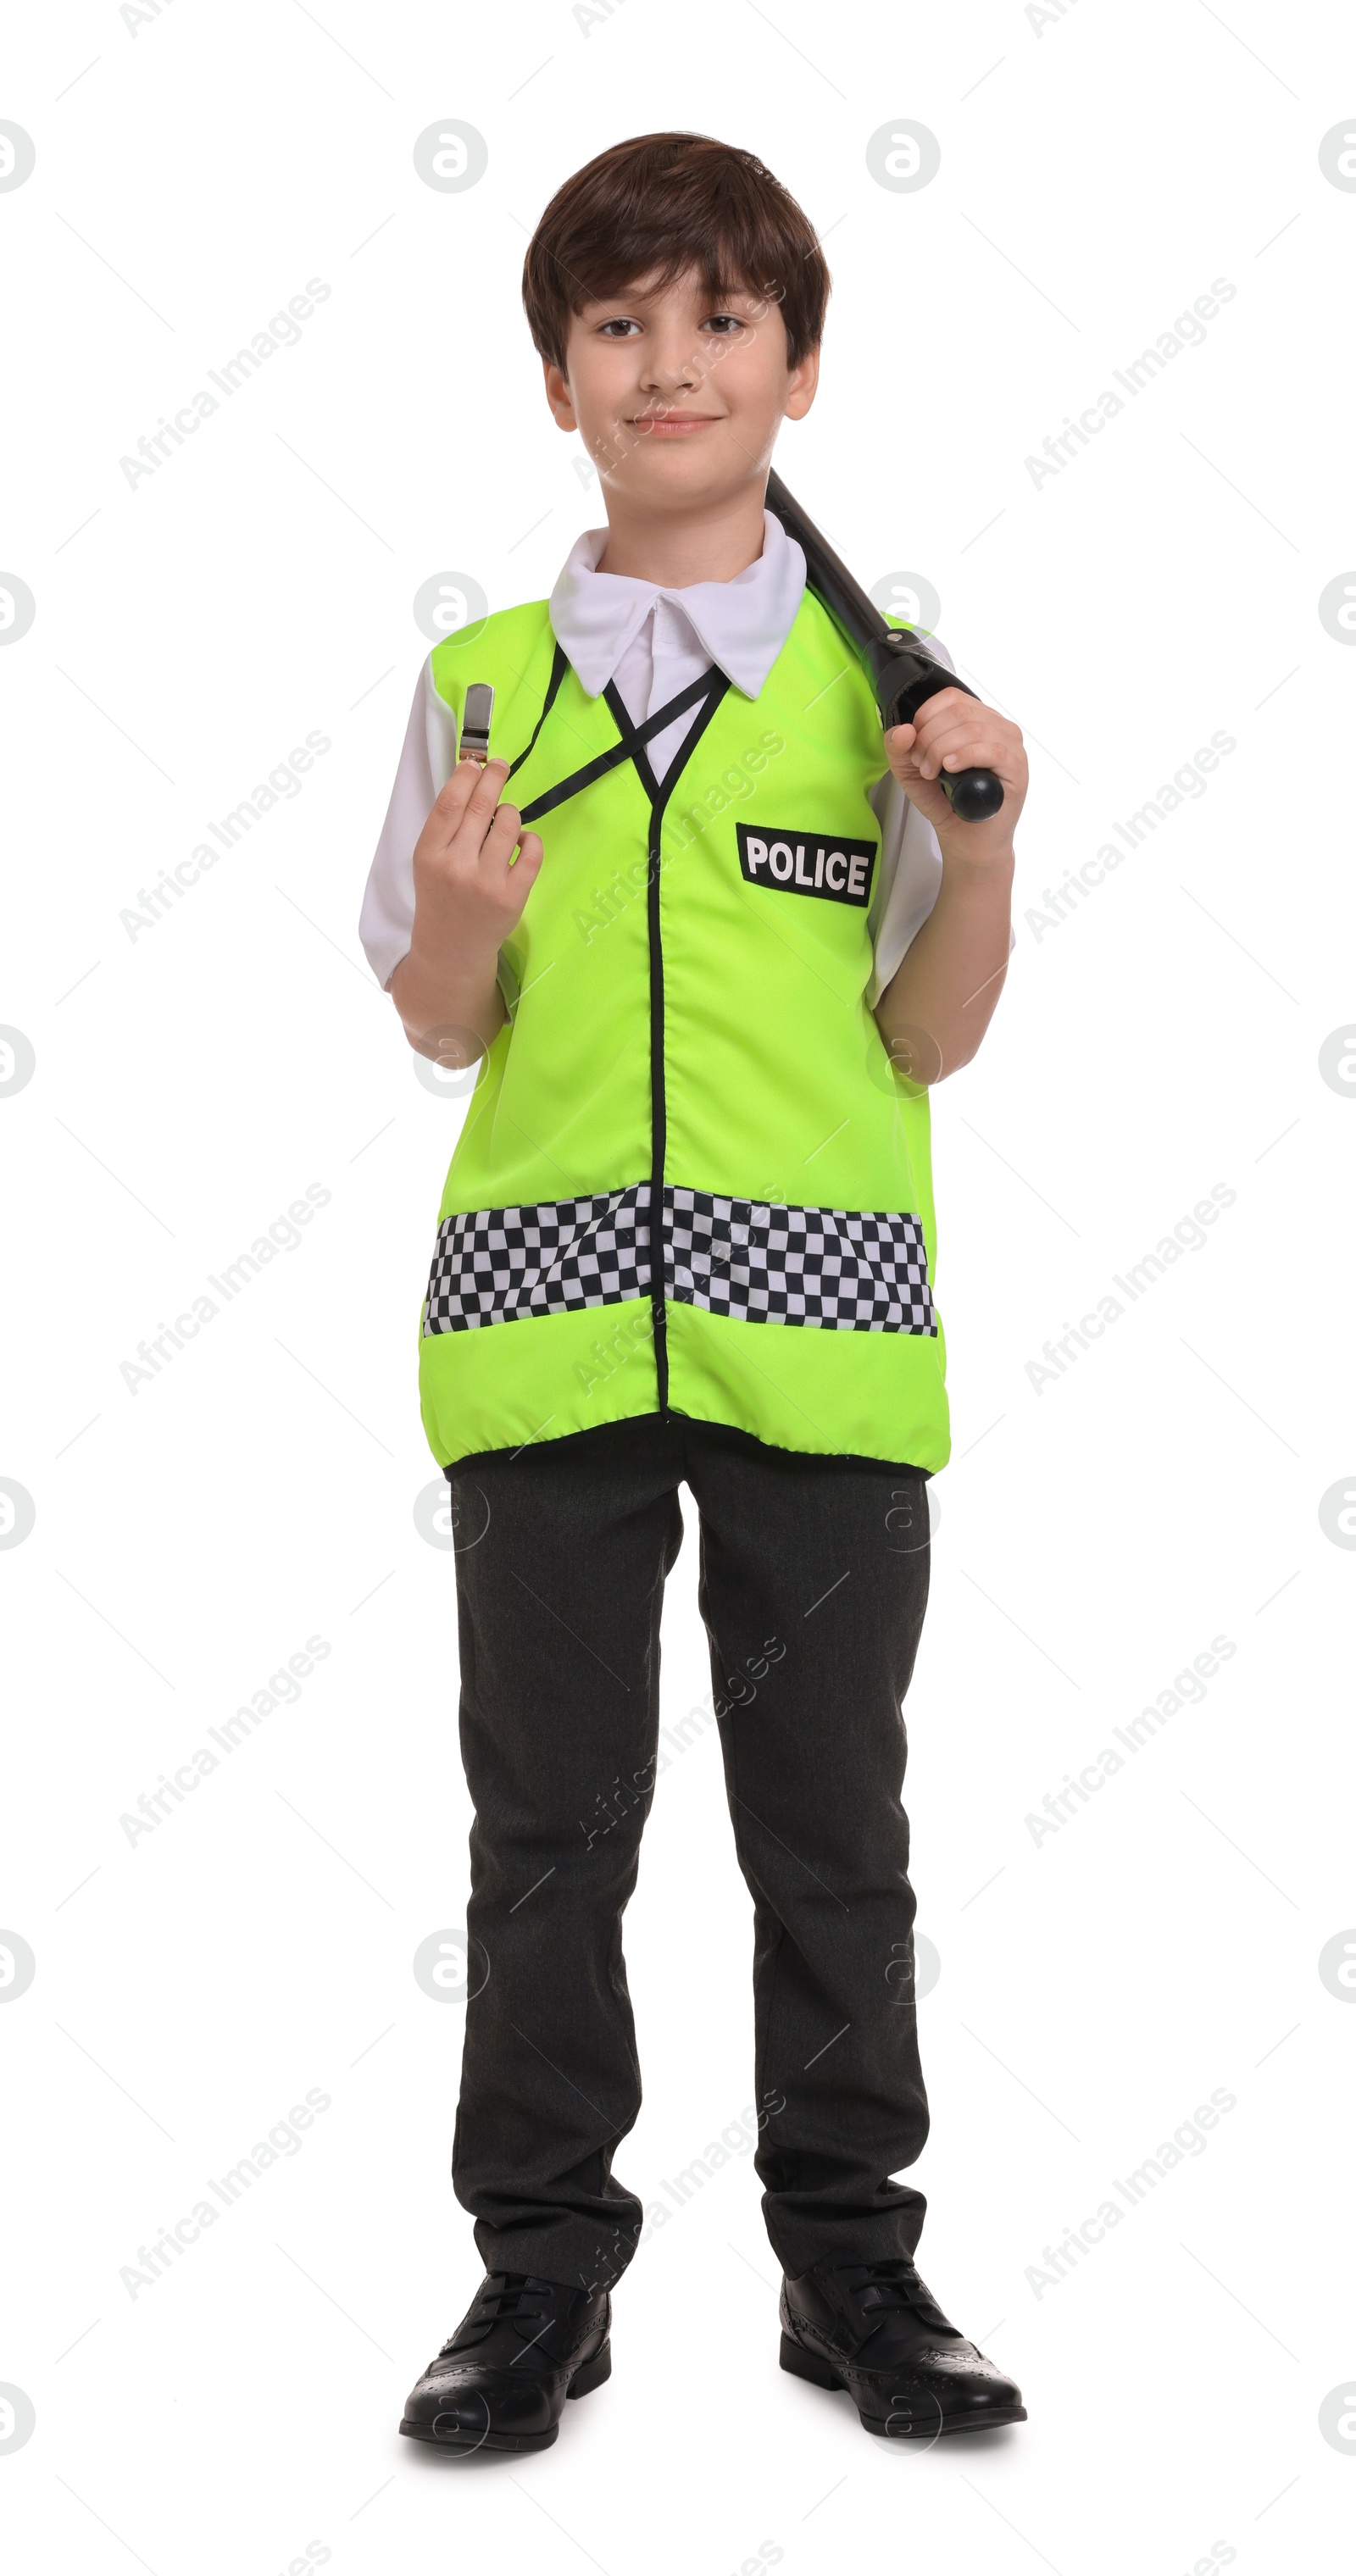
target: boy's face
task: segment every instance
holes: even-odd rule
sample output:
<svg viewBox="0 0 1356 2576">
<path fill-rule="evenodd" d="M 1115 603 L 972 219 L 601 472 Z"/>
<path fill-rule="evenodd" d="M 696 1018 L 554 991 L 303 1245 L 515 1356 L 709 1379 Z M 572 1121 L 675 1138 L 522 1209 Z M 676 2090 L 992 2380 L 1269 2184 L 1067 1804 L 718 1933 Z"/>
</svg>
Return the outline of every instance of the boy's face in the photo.
<svg viewBox="0 0 1356 2576">
<path fill-rule="evenodd" d="M 579 432 L 611 500 L 643 514 L 680 514 L 722 499 L 765 474 L 781 421 L 807 413 L 818 381 L 818 351 L 788 368 L 786 332 L 776 303 L 750 289 L 731 288 L 714 297 L 693 272 L 654 292 L 643 278 L 615 297 L 589 304 L 572 319 L 564 371 L 548 361 L 544 369 L 547 398 L 560 428 Z"/>
</svg>

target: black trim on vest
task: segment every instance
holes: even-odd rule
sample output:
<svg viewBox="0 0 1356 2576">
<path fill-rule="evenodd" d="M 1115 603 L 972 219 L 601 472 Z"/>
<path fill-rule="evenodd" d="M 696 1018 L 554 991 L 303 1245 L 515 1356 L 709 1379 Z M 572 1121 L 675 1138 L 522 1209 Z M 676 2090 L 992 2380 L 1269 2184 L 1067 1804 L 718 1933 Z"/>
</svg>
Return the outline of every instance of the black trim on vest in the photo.
<svg viewBox="0 0 1356 2576">
<path fill-rule="evenodd" d="M 793 1475 L 803 1470 L 826 1475 L 846 1469 L 877 1471 L 884 1477 L 908 1473 L 930 1483 L 934 1472 L 907 1461 L 886 1460 L 863 1453 L 797 1451 L 764 1441 L 740 1427 L 690 1415 L 672 1409 L 663 1425 L 655 1413 L 629 1415 L 560 1435 L 548 1441 L 515 1442 L 463 1453 L 440 1470 L 447 1481 L 483 1462 L 513 1461 L 540 1448 L 543 1458 L 565 1462 L 579 1449 L 621 1447 L 642 1452 L 660 1437 L 686 1439 L 690 1434 L 703 1443 L 737 1445 L 743 1452 L 760 1454 L 770 1465 Z"/>
<path fill-rule="evenodd" d="M 552 666 L 546 692 L 536 725 L 526 746 L 509 765 L 508 776 L 512 777 L 531 753 L 554 702 L 569 666 L 568 659 L 561 644 L 556 641 Z"/>
<path fill-rule="evenodd" d="M 703 677 L 639 727 L 634 725 L 613 681 L 603 695 L 620 733 L 619 757 L 630 756 L 651 807 L 648 841 L 647 912 L 650 995 L 651 1146 L 649 1209 L 651 1272 L 651 1311 L 656 1368 L 658 1412 L 668 1416 L 668 1366 L 662 1254 L 662 1200 L 666 1139 L 663 960 L 659 902 L 662 822 L 666 804 L 731 682 L 714 664 Z M 686 704 L 702 701 L 693 723 L 661 781 L 656 781 L 643 745 L 666 726 Z"/>
</svg>

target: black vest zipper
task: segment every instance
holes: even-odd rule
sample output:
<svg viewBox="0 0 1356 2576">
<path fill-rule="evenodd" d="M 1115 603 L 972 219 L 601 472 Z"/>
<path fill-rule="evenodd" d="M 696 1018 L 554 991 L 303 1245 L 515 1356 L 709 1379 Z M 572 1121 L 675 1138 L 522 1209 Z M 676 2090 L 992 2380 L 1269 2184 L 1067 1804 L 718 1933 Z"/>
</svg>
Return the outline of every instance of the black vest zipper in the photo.
<svg viewBox="0 0 1356 2576">
<path fill-rule="evenodd" d="M 663 1197 L 666 1142 L 666 1092 L 664 1066 L 665 1015 L 660 895 L 663 814 L 698 742 L 731 684 L 713 665 L 710 692 L 701 703 L 692 726 L 662 780 L 656 780 L 645 749 L 613 682 L 603 694 L 630 754 L 650 804 L 647 893 L 650 1022 L 651 1160 L 648 1200 L 650 1255 L 651 1310 L 659 1415 L 668 1416 L 668 1370 L 663 1223 Z"/>
<path fill-rule="evenodd" d="M 659 1414 L 666 1417 L 668 1402 L 668 1368 L 663 1237 L 663 1180 L 666 1145 L 666 1090 L 664 1072 L 664 1004 L 660 893 L 661 844 L 660 821 L 651 784 L 647 910 L 650 1019 L 651 1169 L 649 1195 L 651 1313 Z"/>
</svg>

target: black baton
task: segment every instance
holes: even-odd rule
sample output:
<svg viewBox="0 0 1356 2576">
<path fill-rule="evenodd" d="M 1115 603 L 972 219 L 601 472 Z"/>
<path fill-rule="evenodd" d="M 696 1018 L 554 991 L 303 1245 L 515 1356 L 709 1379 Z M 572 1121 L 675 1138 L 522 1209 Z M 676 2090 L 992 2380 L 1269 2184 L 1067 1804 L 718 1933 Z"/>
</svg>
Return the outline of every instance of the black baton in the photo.
<svg viewBox="0 0 1356 2576">
<path fill-rule="evenodd" d="M 914 721 L 922 704 L 945 688 L 955 688 L 974 698 L 978 695 L 927 651 L 918 635 L 892 628 L 773 470 L 768 479 L 765 503 L 804 552 L 809 584 L 867 668 L 884 728 Z M 978 766 L 955 772 L 938 771 L 938 781 L 960 819 L 982 820 L 998 812 L 1003 802 L 1003 784 L 995 772 Z"/>
</svg>

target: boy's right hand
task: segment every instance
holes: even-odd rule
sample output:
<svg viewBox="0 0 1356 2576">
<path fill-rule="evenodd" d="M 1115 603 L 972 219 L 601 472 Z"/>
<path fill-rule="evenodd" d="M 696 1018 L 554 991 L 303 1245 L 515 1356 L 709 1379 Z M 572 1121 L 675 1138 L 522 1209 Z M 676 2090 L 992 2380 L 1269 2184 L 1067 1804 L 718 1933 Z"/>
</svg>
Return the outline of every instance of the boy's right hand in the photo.
<svg viewBox="0 0 1356 2576">
<path fill-rule="evenodd" d="M 517 806 L 498 801 L 509 770 L 504 760 L 492 759 L 487 764 L 461 760 L 435 801 L 413 853 L 416 910 L 412 943 L 430 965 L 462 969 L 474 959 L 493 958 L 520 918 L 542 863 L 544 845 L 536 832 L 522 833 Z"/>
<path fill-rule="evenodd" d="M 465 1066 L 484 1054 L 507 1015 L 497 978 L 499 950 L 519 921 L 542 862 L 543 846 L 537 833 L 522 833 L 518 808 L 498 802 L 508 769 L 502 759 L 485 763 L 461 761 L 433 805 L 413 853 L 415 908 L 410 949 L 396 968 L 388 986 L 412 1048 L 442 1064 Z"/>
</svg>

